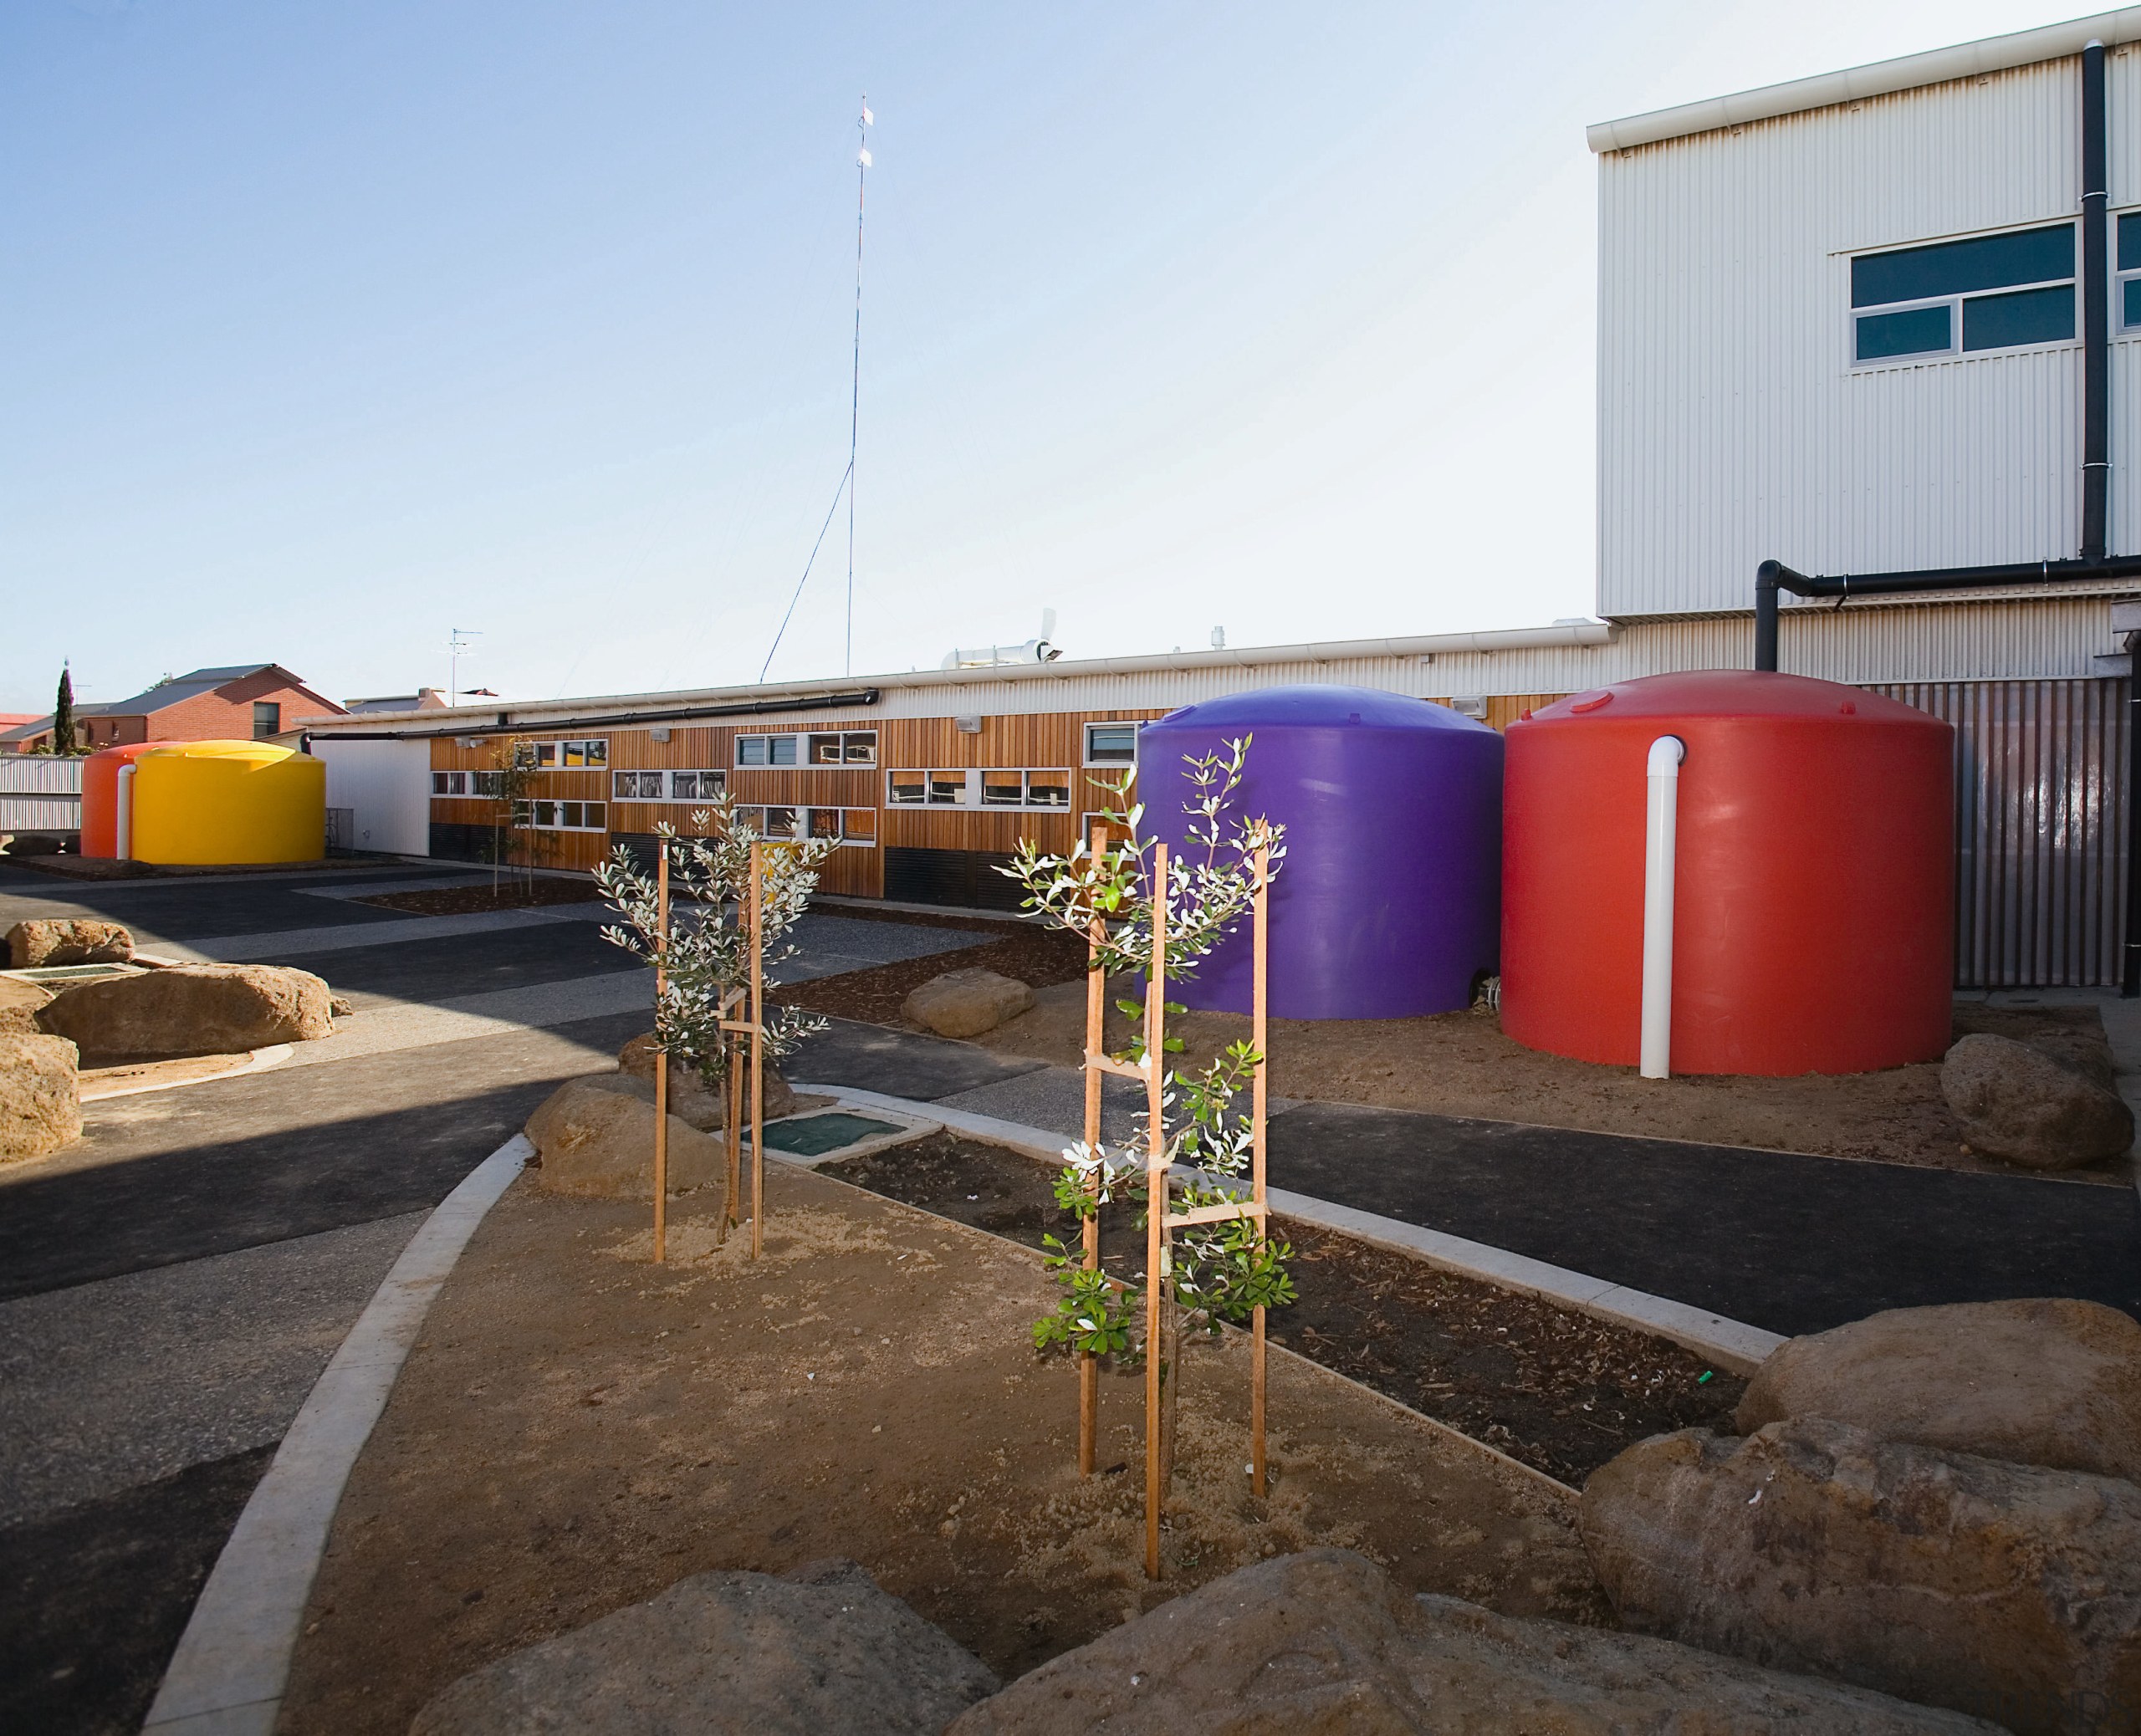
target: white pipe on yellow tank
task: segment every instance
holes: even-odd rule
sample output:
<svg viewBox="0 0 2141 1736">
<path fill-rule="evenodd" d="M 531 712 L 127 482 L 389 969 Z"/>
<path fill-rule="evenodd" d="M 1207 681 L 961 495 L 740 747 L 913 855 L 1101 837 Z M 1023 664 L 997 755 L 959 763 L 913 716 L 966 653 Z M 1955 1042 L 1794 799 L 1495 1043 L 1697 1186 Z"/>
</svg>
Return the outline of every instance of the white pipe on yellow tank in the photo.
<svg viewBox="0 0 2141 1736">
<path fill-rule="evenodd" d="M 1655 739 L 1648 752 L 1640 1052 L 1640 1074 L 1646 1079 L 1669 1077 L 1678 783 L 1685 749 L 1681 738 L 1668 735 Z"/>
</svg>

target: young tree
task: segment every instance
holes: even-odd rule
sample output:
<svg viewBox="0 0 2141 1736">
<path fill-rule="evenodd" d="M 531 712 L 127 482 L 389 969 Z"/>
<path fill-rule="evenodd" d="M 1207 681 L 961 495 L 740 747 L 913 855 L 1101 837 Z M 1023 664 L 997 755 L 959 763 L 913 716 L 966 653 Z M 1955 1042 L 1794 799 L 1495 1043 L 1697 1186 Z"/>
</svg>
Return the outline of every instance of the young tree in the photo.
<svg viewBox="0 0 2141 1736">
<path fill-rule="evenodd" d="M 531 795 L 539 774 L 534 743 L 517 736 L 494 740 L 490 751 L 491 767 L 474 774 L 477 793 L 492 800 L 493 835 L 491 850 L 494 903 L 498 898 L 500 869 L 519 855 L 529 856 L 527 880 L 533 885 L 533 849 L 515 850 L 524 834 L 533 840 Z"/>
<path fill-rule="evenodd" d="M 64 663 L 57 689 L 54 716 L 51 752 L 56 755 L 74 755 L 78 750 L 70 666 Z"/>
<path fill-rule="evenodd" d="M 1229 824 L 1226 816 L 1253 738 L 1234 739 L 1224 753 L 1185 757 L 1192 789 L 1183 809 L 1191 818 L 1184 850 L 1170 856 L 1164 886 L 1153 885 L 1152 840 L 1137 835 L 1145 809 L 1128 801 L 1129 774 L 1104 786 L 1116 805 L 1103 816 L 1118 842 L 1096 851 L 1081 838 L 1067 855 L 1043 855 L 1025 841 L 1004 873 L 1025 885 L 1025 907 L 1082 938 L 1102 932 L 1093 967 L 1108 975 L 1150 972 L 1155 901 L 1165 901 L 1166 977 L 1188 977 L 1252 908 L 1260 849 L 1274 874 L 1285 855 L 1284 828 L 1261 818 Z M 1061 1291 L 1055 1310 L 1033 1325 L 1035 1345 L 1136 1361 L 1161 1356 L 1166 1454 L 1171 1458 L 1177 1393 L 1175 1340 L 1183 1317 L 1204 1331 L 1295 1299 L 1288 1246 L 1262 1235 L 1251 1218 L 1183 1227 L 1162 1306 L 1162 1344 L 1156 1349 L 1138 1340 L 1143 1289 L 1085 1267 L 1081 1253 L 1050 1236 L 1045 1264 Z M 1253 1119 L 1234 1109 L 1262 1058 L 1248 1042 L 1234 1042 L 1203 1069 L 1168 1071 L 1161 1095 L 1166 1162 L 1192 1167 L 1198 1177 L 1161 1204 L 1172 1215 L 1229 1201 L 1252 1154 Z M 1069 1146 L 1054 1189 L 1060 1208 L 1087 1219 L 1117 1201 L 1139 1208 L 1141 1223 L 1153 1207 L 1147 1183 L 1151 1126 L 1145 1113 L 1128 1143 Z M 1140 1067 L 1163 1065 L 1163 1057 L 1148 1057 L 1142 1032 L 1113 1058 Z M 1134 1019 L 1147 1010 L 1132 999 L 1116 1004 Z M 1162 1054 L 1182 1052 L 1180 1038 L 1164 1038 Z"/>
<path fill-rule="evenodd" d="M 683 836 L 665 823 L 656 826 L 657 845 L 670 857 L 672 908 L 668 932 L 662 932 L 655 875 L 621 845 L 595 872 L 606 901 L 623 921 L 602 931 L 605 939 L 664 969 L 664 991 L 657 1008 L 656 1039 L 672 1060 L 691 1067 L 711 1090 L 725 1082 L 728 1048 L 719 1027 L 723 1003 L 733 991 L 749 988 L 751 960 L 745 915 L 749 892 L 752 848 L 761 835 L 738 814 L 732 797 L 725 792 L 691 817 L 695 835 Z M 821 865 L 838 841 L 812 838 L 765 850 L 762 879 L 761 964 L 767 971 L 799 950 L 790 932 L 806 911 Z M 765 1052 L 773 1059 L 791 1052 L 802 1038 L 825 1028 L 825 1020 L 790 1006 L 765 1010 Z"/>
</svg>

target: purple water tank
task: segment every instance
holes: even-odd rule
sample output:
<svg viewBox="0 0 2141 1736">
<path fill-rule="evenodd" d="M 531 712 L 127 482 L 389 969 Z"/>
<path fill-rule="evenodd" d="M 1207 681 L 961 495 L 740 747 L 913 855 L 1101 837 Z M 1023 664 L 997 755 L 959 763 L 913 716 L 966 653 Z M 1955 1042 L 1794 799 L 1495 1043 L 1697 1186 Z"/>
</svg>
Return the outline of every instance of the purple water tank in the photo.
<svg viewBox="0 0 2141 1736">
<path fill-rule="evenodd" d="M 1253 736 L 1243 780 L 1229 809 L 1234 819 L 1264 815 L 1286 826 L 1286 856 L 1270 896 L 1270 993 L 1272 1016 L 1306 1019 L 1403 1018 L 1461 1009 L 1470 1003 L 1478 977 L 1497 968 L 1503 741 L 1497 733 L 1443 706 L 1375 689 L 1303 684 L 1246 692 L 1190 706 L 1142 727 L 1138 744 L 1138 790 L 1149 832 L 1178 851 L 1188 828 L 1182 804 L 1191 792 L 1183 757 L 1223 750 L 1231 739 Z M 1246 918 L 1171 998 L 1203 1010 L 1250 1011 L 1252 945 Z"/>
</svg>

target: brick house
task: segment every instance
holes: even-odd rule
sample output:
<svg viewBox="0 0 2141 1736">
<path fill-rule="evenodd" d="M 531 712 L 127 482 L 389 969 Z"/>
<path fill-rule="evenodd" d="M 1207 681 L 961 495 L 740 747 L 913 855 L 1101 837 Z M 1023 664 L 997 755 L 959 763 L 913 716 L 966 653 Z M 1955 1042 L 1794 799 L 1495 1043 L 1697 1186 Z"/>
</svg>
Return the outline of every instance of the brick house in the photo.
<svg viewBox="0 0 2141 1736">
<path fill-rule="evenodd" d="M 307 687 L 299 677 L 279 666 L 271 663 L 196 670 L 119 702 L 82 703 L 75 710 L 78 742 L 93 748 L 149 741 L 258 739 L 280 736 L 299 718 L 342 714 L 345 708 Z M 50 744 L 53 719 L 47 715 L 0 733 L 0 751 L 25 753 Z"/>
</svg>

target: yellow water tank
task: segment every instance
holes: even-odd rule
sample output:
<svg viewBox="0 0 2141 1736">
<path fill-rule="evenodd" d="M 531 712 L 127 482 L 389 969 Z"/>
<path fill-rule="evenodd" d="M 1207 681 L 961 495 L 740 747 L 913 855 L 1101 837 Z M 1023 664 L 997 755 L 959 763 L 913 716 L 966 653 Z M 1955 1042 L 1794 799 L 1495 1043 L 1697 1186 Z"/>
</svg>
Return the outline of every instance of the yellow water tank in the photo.
<svg viewBox="0 0 2141 1736">
<path fill-rule="evenodd" d="M 324 767 L 320 761 L 284 747 L 257 741 L 197 741 L 170 743 L 141 753 L 133 761 L 130 855 L 141 862 L 176 865 L 277 863 L 319 860 L 324 855 Z"/>
</svg>

